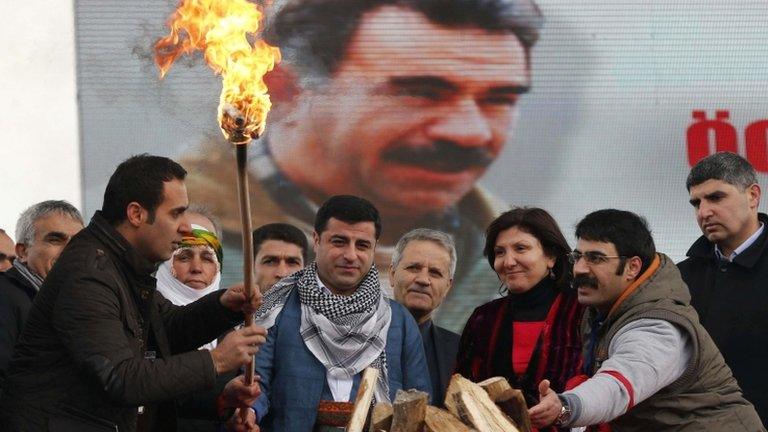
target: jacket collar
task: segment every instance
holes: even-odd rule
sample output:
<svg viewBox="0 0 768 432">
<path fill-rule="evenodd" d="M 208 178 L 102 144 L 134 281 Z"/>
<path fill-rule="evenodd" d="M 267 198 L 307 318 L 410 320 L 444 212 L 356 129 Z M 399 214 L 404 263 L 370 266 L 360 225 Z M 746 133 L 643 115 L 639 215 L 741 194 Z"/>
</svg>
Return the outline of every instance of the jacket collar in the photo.
<svg viewBox="0 0 768 432">
<path fill-rule="evenodd" d="M 102 215 L 98 210 L 94 215 L 87 229 L 93 233 L 121 262 L 127 268 L 137 277 L 147 277 L 156 271 L 157 265 L 151 262 L 141 255 L 136 250 Z"/>
<path fill-rule="evenodd" d="M 12 267 L 16 272 L 17 275 L 25 280 L 27 284 L 31 286 L 35 291 L 39 291 L 44 281 L 44 279 L 35 272 L 19 259 L 13 261 Z"/>
<path fill-rule="evenodd" d="M 605 319 L 605 324 L 614 322 L 631 309 L 642 304 L 655 302 L 661 299 L 666 299 L 682 305 L 690 305 L 690 293 L 687 286 L 683 281 L 675 264 L 669 257 L 661 253 L 657 253 L 656 257 L 650 267 L 631 285 L 626 289 L 620 298 L 616 301 Z M 593 319 L 598 312 L 590 307 L 589 320 Z"/>
<path fill-rule="evenodd" d="M 629 297 L 633 294 L 653 275 L 654 275 L 659 268 L 661 264 L 660 256 L 657 254 L 654 258 L 649 266 L 633 283 L 628 286 L 612 306 L 607 315 L 609 317 L 613 315 Z"/>
<path fill-rule="evenodd" d="M 34 299 L 38 291 L 15 267 L 12 267 L 2 274 L 16 284 L 24 293 L 28 295 L 30 299 Z"/>
<path fill-rule="evenodd" d="M 743 267 L 750 268 L 754 267 L 759 259 L 765 252 L 768 245 L 768 215 L 762 213 L 758 213 L 758 218 L 765 226 L 763 232 L 751 246 L 734 258 L 733 262 Z M 686 256 L 691 257 L 715 260 L 714 244 L 708 240 L 705 236 L 702 236 L 696 240 L 688 251 Z"/>
<path fill-rule="evenodd" d="M 433 324 L 431 318 L 422 323 L 418 324 L 418 327 L 422 335 L 422 337 L 425 337 L 432 332 Z"/>
</svg>

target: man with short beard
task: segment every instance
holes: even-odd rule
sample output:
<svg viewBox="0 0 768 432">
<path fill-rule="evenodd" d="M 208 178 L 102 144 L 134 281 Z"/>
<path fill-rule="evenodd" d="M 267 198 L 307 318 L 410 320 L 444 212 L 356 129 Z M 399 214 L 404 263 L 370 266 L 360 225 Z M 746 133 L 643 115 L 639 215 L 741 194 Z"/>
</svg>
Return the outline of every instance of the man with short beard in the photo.
<svg viewBox="0 0 768 432">
<path fill-rule="evenodd" d="M 268 292 L 276 282 L 303 268 L 308 260 L 308 244 L 306 235 L 299 229 L 293 225 L 282 223 L 271 223 L 259 227 L 252 232 L 254 257 L 254 278 L 262 293 Z"/>
<path fill-rule="evenodd" d="M 275 3 L 275 13 L 266 22 L 265 37 L 284 54 L 279 71 L 290 78 L 294 97 L 276 97 L 266 135 L 259 141 L 249 162 L 254 223 L 286 222 L 297 226 L 311 236 L 313 216 L 319 204 L 334 194 L 353 194 L 370 200 L 381 212 L 386 229 L 375 258 L 378 268 L 389 267 L 392 247 L 403 234 L 417 227 L 435 228 L 453 235 L 462 260 L 456 271 L 454 290 L 441 307 L 439 319 L 453 330 L 460 329 L 474 306 L 495 297 L 498 283 L 482 256 L 484 228 L 507 206 L 476 184 L 513 135 L 520 97 L 531 88 L 531 53 L 544 19 L 533 0 L 418 0 L 396 1 L 322 0 L 318 1 L 290 0 Z M 237 197 L 232 190 L 222 190 L 218 185 L 235 183 L 230 152 L 226 146 L 214 145 L 189 162 L 192 200 L 219 204 L 225 231 L 238 232 Z M 388 288 L 387 275 L 382 273 L 382 285 Z"/>
<path fill-rule="evenodd" d="M 212 387 L 217 376 L 248 364 L 264 340 L 265 330 L 255 325 L 231 332 L 212 350 L 196 349 L 242 321 L 243 314 L 255 311 L 261 297 L 257 294 L 248 300 L 242 285 L 214 292 L 184 307 L 174 306 L 157 292 L 154 273 L 158 264 L 168 259 L 191 229 L 185 214 L 188 202 L 184 179 L 187 173 L 179 164 L 167 158 L 143 154 L 132 157 L 121 163 L 109 179 L 101 211 L 97 211 L 88 226 L 75 235 L 50 270 L 36 297 L 10 363 L 0 402 L 0 428 L 4 431 L 164 431 L 176 429 L 174 399 Z M 219 408 L 247 409 L 258 394 L 258 385 L 246 386 L 241 376 L 227 383 L 219 399 Z"/>
<path fill-rule="evenodd" d="M 560 395 L 551 390 L 546 379 L 539 384 L 540 403 L 529 410 L 532 422 L 537 428 L 552 425 L 569 428 L 609 423 L 612 431 L 645 431 L 668 432 L 685 430 L 758 432 L 765 430 L 754 408 L 742 395 L 740 388 L 711 338 L 699 322 L 697 314 L 690 304 L 690 295 L 675 265 L 667 256 L 657 252 L 646 220 L 631 212 L 610 209 L 592 212 L 576 225 L 577 247 L 570 255 L 579 302 L 589 307 L 583 318 L 584 376 L 571 382 L 576 386 Z"/>
<path fill-rule="evenodd" d="M 703 234 L 689 249 L 686 260 L 678 264 L 681 274 L 691 291 L 692 304 L 699 314 L 702 324 L 711 335 L 744 391 L 745 397 L 754 404 L 764 423 L 768 422 L 768 374 L 765 367 L 768 362 L 768 267 L 768 215 L 758 211 L 761 197 L 761 190 L 754 167 L 744 158 L 734 153 L 720 152 L 701 160 L 692 168 L 686 181 L 690 203 L 695 211 L 695 218 Z"/>
<path fill-rule="evenodd" d="M 263 307 L 256 312 L 256 322 L 269 329 L 267 340 L 256 359 L 256 366 L 263 392 L 254 406 L 263 431 L 311 431 L 316 426 L 320 402 L 352 402 L 361 388 L 362 371 L 370 367 L 378 370 L 378 378 L 373 385 L 373 402 L 391 402 L 398 390 L 418 389 L 430 393 L 429 375 L 421 340 L 415 321 L 403 306 L 383 295 L 373 257 L 382 226 L 378 211 L 369 201 L 354 196 L 343 195 L 330 197 L 317 211 L 313 240 L 316 260 L 303 269 L 277 283 L 265 294 Z"/>
</svg>

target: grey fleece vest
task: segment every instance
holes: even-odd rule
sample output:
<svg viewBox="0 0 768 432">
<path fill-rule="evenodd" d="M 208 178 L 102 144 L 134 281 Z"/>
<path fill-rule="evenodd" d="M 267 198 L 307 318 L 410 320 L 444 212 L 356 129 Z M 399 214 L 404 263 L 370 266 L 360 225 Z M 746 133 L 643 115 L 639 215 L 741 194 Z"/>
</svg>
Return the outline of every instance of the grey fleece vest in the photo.
<svg viewBox="0 0 768 432">
<path fill-rule="evenodd" d="M 608 357 L 608 348 L 615 334 L 626 324 L 639 319 L 661 319 L 672 323 L 688 334 L 693 346 L 693 353 L 686 369 L 679 379 L 642 402 L 631 408 L 623 415 L 611 422 L 611 427 L 614 432 L 649 431 L 657 432 L 668 431 L 746 431 L 750 432 L 765 431 L 753 406 L 744 398 L 738 385 L 725 361 L 709 335 L 699 322 L 698 315 L 690 304 L 690 295 L 673 262 L 666 256 L 659 254 L 660 264 L 659 268 L 609 316 L 598 331 L 594 360 L 590 367 L 593 374 Z M 584 317 L 583 326 L 585 341 L 589 340 L 594 311 L 590 311 Z"/>
</svg>

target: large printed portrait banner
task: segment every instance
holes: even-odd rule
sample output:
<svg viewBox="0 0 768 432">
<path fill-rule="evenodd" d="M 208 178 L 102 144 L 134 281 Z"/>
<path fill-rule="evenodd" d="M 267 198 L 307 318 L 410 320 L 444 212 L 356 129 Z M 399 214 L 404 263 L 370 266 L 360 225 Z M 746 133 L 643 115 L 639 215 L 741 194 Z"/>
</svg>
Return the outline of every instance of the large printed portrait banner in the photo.
<svg viewBox="0 0 768 432">
<path fill-rule="evenodd" d="M 768 50 L 768 3 L 761 1 L 698 1 L 416 0 L 386 1 L 336 0 L 276 0 L 265 5 L 266 29 L 263 36 L 282 51 L 283 61 L 267 78 L 273 103 L 264 136 L 250 145 L 249 173 L 254 228 L 269 222 L 289 222 L 310 233 L 316 207 L 329 195 L 348 193 L 369 198 L 382 212 L 383 230 L 375 261 L 388 288 L 387 269 L 396 239 L 414 227 L 432 227 L 451 233 L 457 242 L 458 262 L 453 288 L 436 321 L 458 331 L 474 308 L 498 295 L 500 282 L 482 254 L 485 228 L 496 215 L 512 206 L 540 206 L 552 214 L 573 246 L 573 225 L 589 211 L 607 207 L 631 210 L 647 217 L 659 249 L 679 262 L 699 233 L 684 181 L 692 164 L 715 151 L 728 150 L 744 155 L 757 169 L 761 184 L 768 185 L 768 111 L 766 105 Z M 165 21 L 177 4 L 170 1 L 77 0 L 76 25 L 85 212 L 89 215 L 100 208 L 106 181 L 120 160 L 144 152 L 169 156 L 181 162 L 189 172 L 187 186 L 191 201 L 210 206 L 222 221 L 225 233 L 224 284 L 240 279 L 240 230 L 232 146 L 223 140 L 215 118 L 221 83 L 199 57 L 182 57 L 161 82 L 152 59 L 152 44 L 166 32 Z"/>
</svg>

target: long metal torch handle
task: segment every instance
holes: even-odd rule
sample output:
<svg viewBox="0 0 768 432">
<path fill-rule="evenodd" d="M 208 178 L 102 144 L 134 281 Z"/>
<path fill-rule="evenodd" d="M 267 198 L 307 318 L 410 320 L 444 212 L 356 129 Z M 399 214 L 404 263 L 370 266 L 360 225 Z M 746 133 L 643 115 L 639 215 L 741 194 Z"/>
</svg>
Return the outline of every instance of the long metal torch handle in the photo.
<svg viewBox="0 0 768 432">
<path fill-rule="evenodd" d="M 243 272 L 246 295 L 249 300 L 255 295 L 254 289 L 253 272 L 253 247 L 250 202 L 247 172 L 247 150 L 248 144 L 239 144 L 235 146 L 236 150 L 237 168 L 237 179 L 239 199 L 239 205 L 242 228 Z M 254 378 L 254 361 L 252 357 L 251 360 L 245 371 L 245 379 L 247 384 L 252 385 Z M 245 325 L 249 326 L 253 324 L 253 314 L 245 314 Z"/>
</svg>

